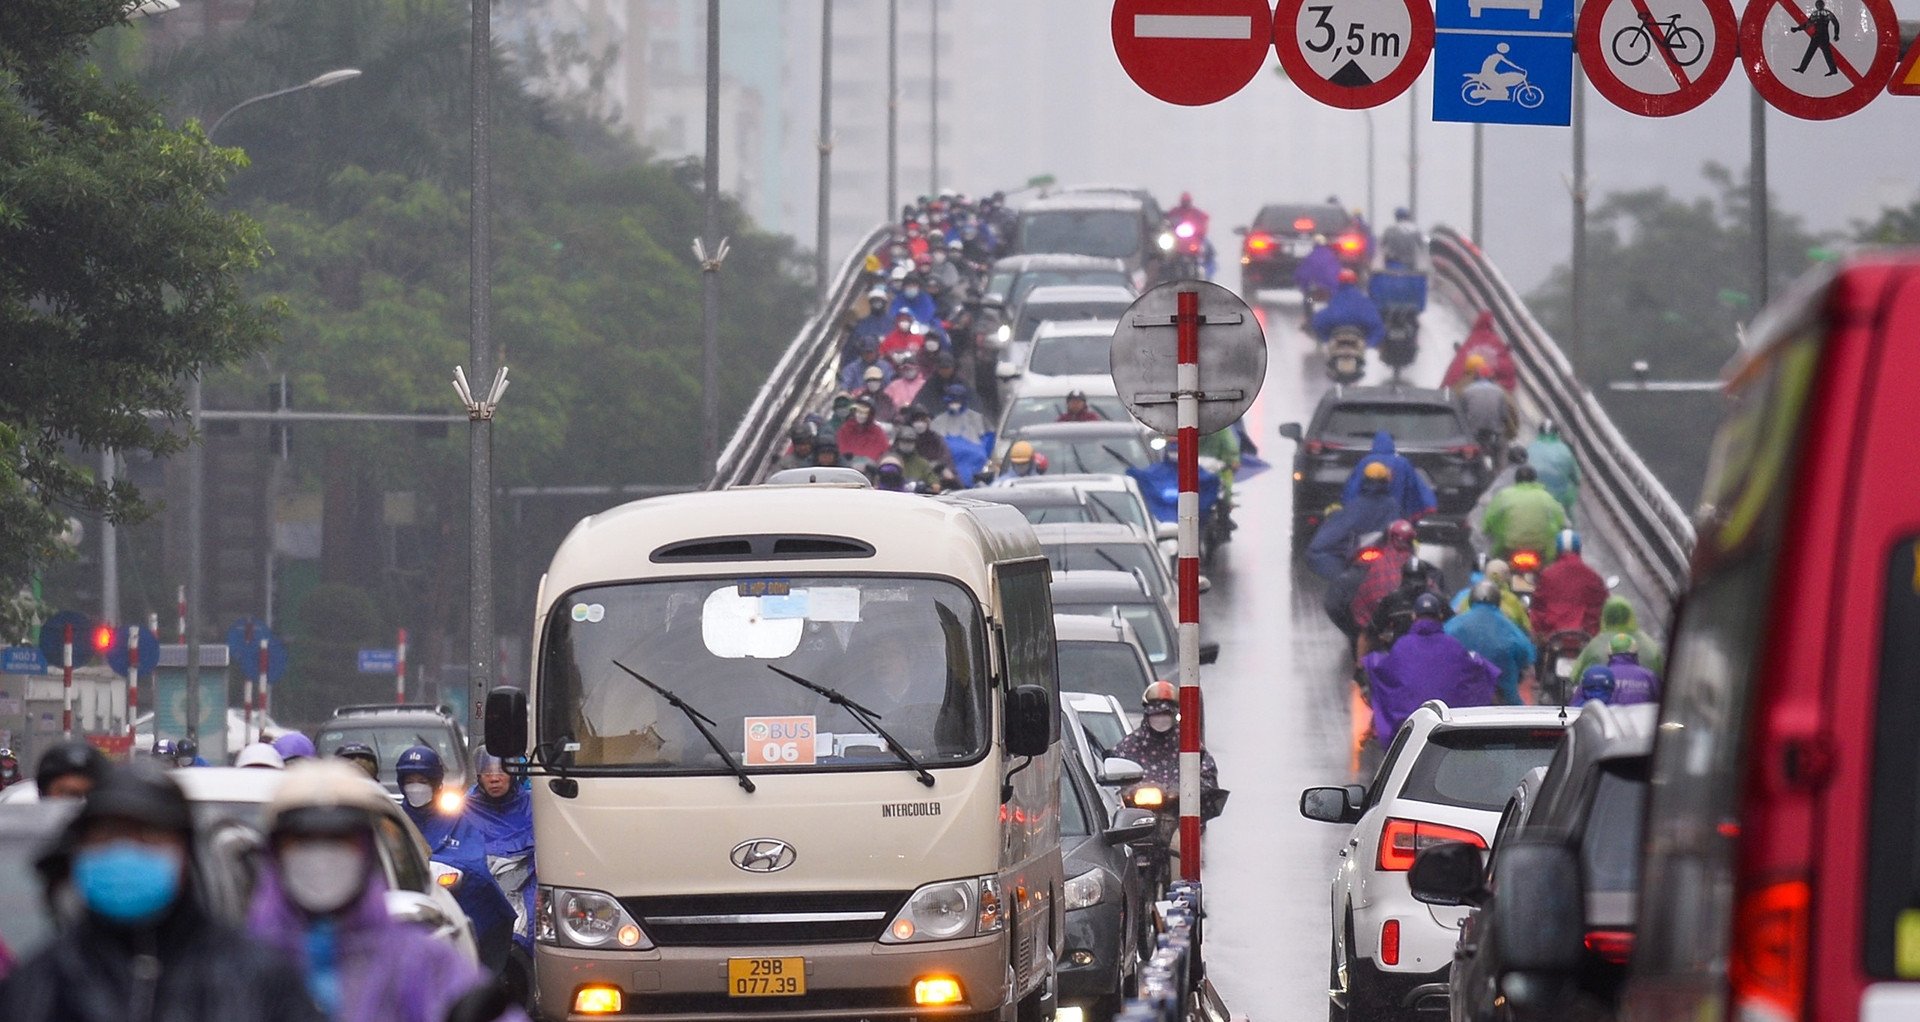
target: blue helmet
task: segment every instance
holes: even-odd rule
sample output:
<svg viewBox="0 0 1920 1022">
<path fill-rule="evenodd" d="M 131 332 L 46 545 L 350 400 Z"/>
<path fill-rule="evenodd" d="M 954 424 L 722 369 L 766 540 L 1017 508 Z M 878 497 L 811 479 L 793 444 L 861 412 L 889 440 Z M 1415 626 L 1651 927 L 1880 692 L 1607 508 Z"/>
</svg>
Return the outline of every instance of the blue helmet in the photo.
<svg viewBox="0 0 1920 1022">
<path fill-rule="evenodd" d="M 171 759 L 178 755 L 177 743 L 172 739 L 162 739 L 156 741 L 150 753 L 155 758 Z"/>
<path fill-rule="evenodd" d="M 1397 207 L 1394 212 L 1395 219 L 1401 221 L 1412 220 L 1412 214 L 1410 210 L 1405 207 Z"/>
<path fill-rule="evenodd" d="M 1614 673 L 1607 666 L 1593 666 L 1584 671 L 1580 679 L 1580 690 L 1583 697 L 1589 701 L 1610 702 L 1617 684 Z"/>
<path fill-rule="evenodd" d="M 1581 550 L 1581 539 L 1577 531 L 1570 529 L 1563 529 L 1557 534 L 1555 546 L 1557 556 L 1563 556 L 1569 554 L 1579 554 Z"/>
<path fill-rule="evenodd" d="M 437 787 L 445 780 L 445 768 L 442 759 L 432 748 L 420 744 L 404 750 L 395 761 L 395 779 L 403 779 L 409 775 L 425 776 L 431 784 Z"/>
</svg>

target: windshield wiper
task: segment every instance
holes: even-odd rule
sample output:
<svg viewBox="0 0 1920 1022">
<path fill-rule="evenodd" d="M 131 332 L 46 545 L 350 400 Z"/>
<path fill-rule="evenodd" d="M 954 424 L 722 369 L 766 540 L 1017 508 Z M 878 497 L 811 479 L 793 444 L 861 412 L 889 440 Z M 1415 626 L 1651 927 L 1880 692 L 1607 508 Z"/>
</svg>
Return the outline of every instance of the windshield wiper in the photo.
<svg viewBox="0 0 1920 1022">
<path fill-rule="evenodd" d="M 1080 472 L 1084 474 L 1091 474 L 1077 445 L 1069 445 L 1067 449 L 1071 453 Z"/>
<path fill-rule="evenodd" d="M 1114 570 L 1125 571 L 1129 570 L 1125 565 L 1102 548 L 1097 546 L 1093 548 L 1097 556 L 1108 563 Z"/>
<path fill-rule="evenodd" d="M 861 725 L 870 729 L 887 743 L 889 749 L 917 773 L 919 782 L 928 787 L 934 787 L 935 778 L 906 748 L 901 742 L 880 726 L 877 713 L 835 690 L 811 681 L 771 664 L 766 664 L 770 670 L 795 683 L 827 698 L 831 702 L 848 710 Z"/>
<path fill-rule="evenodd" d="M 1129 469 L 1133 469 L 1138 467 L 1132 461 L 1110 446 L 1103 443 L 1100 448 Z"/>
<path fill-rule="evenodd" d="M 750 777 L 738 761 L 714 735 L 709 726 L 715 723 L 669 690 L 651 681 L 615 659 L 611 661 L 615 666 L 664 698 L 673 706 L 683 712 L 737 778 L 741 787 L 750 794 L 757 790 Z"/>
</svg>

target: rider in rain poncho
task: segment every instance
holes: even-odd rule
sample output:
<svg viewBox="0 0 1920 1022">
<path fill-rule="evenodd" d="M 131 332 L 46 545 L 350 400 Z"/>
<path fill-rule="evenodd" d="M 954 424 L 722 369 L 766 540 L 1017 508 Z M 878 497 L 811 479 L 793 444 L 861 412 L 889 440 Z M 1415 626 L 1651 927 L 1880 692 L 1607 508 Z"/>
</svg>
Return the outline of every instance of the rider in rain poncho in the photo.
<svg viewBox="0 0 1920 1022">
<path fill-rule="evenodd" d="M 1419 473 L 1411 461 L 1398 453 L 1393 438 L 1388 431 L 1376 431 L 1370 452 L 1358 462 L 1345 483 L 1341 497 L 1342 504 L 1350 502 L 1358 495 L 1367 466 L 1376 462 L 1386 464 L 1392 473 L 1392 491 L 1399 505 L 1400 517 L 1412 521 L 1437 510 L 1437 497 L 1429 484 Z"/>
<path fill-rule="evenodd" d="M 444 765 L 432 748 L 417 745 L 402 752 L 394 768 L 403 796 L 402 809 L 420 831 L 430 850 L 432 861 L 459 870 L 459 878 L 449 890 L 473 923 L 482 966 L 497 974 L 505 963 L 516 914 L 489 869 L 487 843 L 479 826 L 456 808 L 450 810 L 441 804 L 440 789 L 445 777 Z"/>
</svg>

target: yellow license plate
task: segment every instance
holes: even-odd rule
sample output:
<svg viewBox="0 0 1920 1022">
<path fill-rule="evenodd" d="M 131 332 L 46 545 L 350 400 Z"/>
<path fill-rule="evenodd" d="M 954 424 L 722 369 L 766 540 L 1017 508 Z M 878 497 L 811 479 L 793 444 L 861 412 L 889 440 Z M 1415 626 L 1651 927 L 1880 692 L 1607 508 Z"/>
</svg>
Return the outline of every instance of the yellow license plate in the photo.
<svg viewBox="0 0 1920 1022">
<path fill-rule="evenodd" d="M 728 958 L 728 994 L 734 997 L 770 997 L 802 995 L 806 993 L 805 972 L 805 959 L 801 957 L 767 957 L 763 958 Z"/>
</svg>

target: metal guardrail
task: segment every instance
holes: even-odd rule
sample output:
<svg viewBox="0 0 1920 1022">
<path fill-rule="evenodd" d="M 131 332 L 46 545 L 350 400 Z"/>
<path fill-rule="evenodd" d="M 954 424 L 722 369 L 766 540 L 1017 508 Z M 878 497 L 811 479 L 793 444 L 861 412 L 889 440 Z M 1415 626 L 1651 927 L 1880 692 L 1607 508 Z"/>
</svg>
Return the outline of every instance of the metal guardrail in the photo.
<svg viewBox="0 0 1920 1022">
<path fill-rule="evenodd" d="M 862 284 L 865 258 L 885 236 L 887 228 L 878 225 L 853 251 L 840 268 L 820 308 L 799 331 L 743 415 L 742 420 L 724 446 L 706 489 L 718 489 L 757 482 L 765 476 L 784 448 L 783 434 L 810 409 L 824 403 L 832 386 L 845 315 L 857 297 Z"/>
<path fill-rule="evenodd" d="M 1126 1000 L 1113 1022 L 1229 1022 L 1229 1013 L 1206 977 L 1202 952 L 1202 900 L 1200 884 L 1181 881 L 1169 885 L 1166 901 L 1156 910 L 1160 927 L 1155 950 L 1141 967 L 1137 995 Z"/>
<path fill-rule="evenodd" d="M 1664 620 L 1674 600 L 1686 586 L 1695 532 L 1686 513 L 1620 433 L 1596 398 L 1578 379 L 1571 364 L 1510 285 L 1474 243 L 1449 227 L 1435 228 L 1430 248 L 1435 275 L 1474 311 L 1490 311 L 1515 357 L 1522 396 L 1568 427 L 1563 433 L 1582 469 L 1587 492 L 1616 524 L 1622 559 L 1642 576 L 1635 580 L 1642 594 L 1659 595 L 1667 606 L 1643 609 L 1642 620 Z"/>
</svg>

